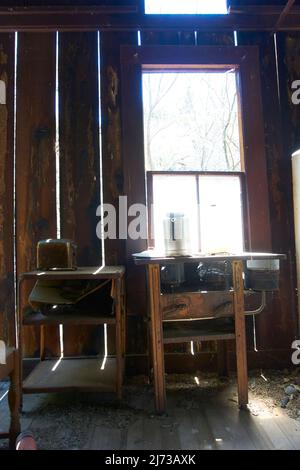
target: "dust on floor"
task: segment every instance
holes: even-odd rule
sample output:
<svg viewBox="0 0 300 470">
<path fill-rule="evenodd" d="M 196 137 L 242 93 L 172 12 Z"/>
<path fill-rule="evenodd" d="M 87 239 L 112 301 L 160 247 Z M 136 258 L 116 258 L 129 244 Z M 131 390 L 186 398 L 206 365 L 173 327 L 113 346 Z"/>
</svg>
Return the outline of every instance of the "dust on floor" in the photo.
<svg viewBox="0 0 300 470">
<path fill-rule="evenodd" d="M 43 449 L 82 449 L 87 448 L 91 429 L 99 425 L 110 428 L 119 429 L 121 434 L 133 423 L 140 418 L 147 417 L 154 417 L 153 387 L 149 385 L 147 377 L 143 376 L 127 379 L 124 389 L 124 398 L 121 404 L 113 400 L 111 396 L 88 394 L 71 394 L 67 393 L 39 395 L 25 395 L 22 416 L 22 430 L 31 429 L 36 437 L 38 448 Z M 263 371 L 259 370 L 249 373 L 249 409 L 251 414 L 258 416 L 268 413 L 276 416 L 283 414 L 300 422 L 300 369 L 279 371 L 273 370 Z M 200 371 L 192 375 L 182 374 L 166 375 L 168 400 L 173 400 L 173 405 L 188 410 L 196 409 L 207 402 L 237 402 L 236 378 L 232 375 L 229 379 L 221 379 L 212 373 L 204 373 Z M 10 423 L 6 395 L 0 403 L 0 430 L 5 430 Z M 0 398 L 4 395 L 8 384 L 3 382 L 0 385 Z M 168 425 L 168 416 L 161 416 L 162 425 Z M 0 449 L 7 449 L 7 441 L 0 441 Z"/>
</svg>

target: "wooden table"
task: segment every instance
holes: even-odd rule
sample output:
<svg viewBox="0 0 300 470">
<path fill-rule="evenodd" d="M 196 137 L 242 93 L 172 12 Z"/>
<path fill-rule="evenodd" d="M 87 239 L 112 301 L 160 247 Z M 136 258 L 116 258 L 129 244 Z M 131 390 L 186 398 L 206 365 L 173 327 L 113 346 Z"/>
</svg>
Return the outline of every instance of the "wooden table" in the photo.
<svg viewBox="0 0 300 470">
<path fill-rule="evenodd" d="M 120 400 L 122 395 L 122 384 L 125 366 L 125 299 L 124 278 L 125 270 L 123 266 L 98 266 L 94 267 L 80 267 L 75 270 L 35 271 L 24 273 L 20 275 L 18 287 L 18 305 L 20 357 L 22 363 L 22 336 L 24 325 L 35 325 L 40 327 L 40 362 L 23 382 L 22 378 L 22 364 L 20 364 L 22 389 L 22 393 L 41 393 L 79 390 L 84 391 L 93 391 L 116 392 Z M 33 312 L 27 315 L 23 316 L 23 308 L 27 301 L 24 296 L 23 282 L 28 281 L 37 281 L 40 280 L 46 281 L 51 280 L 98 280 L 102 283 L 111 282 L 110 296 L 113 300 L 113 315 L 102 314 L 100 305 L 98 314 L 85 311 L 81 313 L 75 312 L 69 312 L 64 314 L 56 313 L 45 315 L 41 312 Z M 45 328 L 49 325 L 101 325 L 106 324 L 115 325 L 116 357 L 107 356 L 103 358 L 95 357 L 61 358 L 53 360 L 45 358 Z"/>
<path fill-rule="evenodd" d="M 9 438 L 9 444 L 11 449 L 15 449 L 15 442 L 17 437 L 20 432 L 20 419 L 19 415 L 20 401 L 20 388 L 19 365 L 19 360 L 18 351 L 14 348 L 6 348 L 6 364 L 0 364 L 0 379 L 8 377 L 10 378 L 10 385 L 8 395 L 8 400 L 10 411 L 10 428 L 8 433 L 0 433 L 0 438 Z"/>
<path fill-rule="evenodd" d="M 247 357 L 245 327 L 244 302 L 243 261 L 248 260 L 281 259 L 285 259 L 285 255 L 269 253 L 244 253 L 237 255 L 208 255 L 172 257 L 168 257 L 157 255 L 151 250 L 145 252 L 134 254 L 134 260 L 137 265 L 146 265 L 147 271 L 151 325 L 151 333 L 152 353 L 156 409 L 159 414 L 166 411 L 165 371 L 164 362 L 164 343 L 170 342 L 175 342 L 173 338 L 164 338 L 163 329 L 163 316 L 161 296 L 160 273 L 160 265 L 180 263 L 192 263 L 222 261 L 228 261 L 232 263 L 233 281 L 233 308 L 235 331 L 221 334 L 206 334 L 193 339 L 198 340 L 211 340 L 230 339 L 235 338 L 236 346 L 237 373 L 238 389 L 238 401 L 240 407 L 245 407 L 248 402 L 248 382 Z M 179 340 L 184 341 L 183 335 Z"/>
</svg>

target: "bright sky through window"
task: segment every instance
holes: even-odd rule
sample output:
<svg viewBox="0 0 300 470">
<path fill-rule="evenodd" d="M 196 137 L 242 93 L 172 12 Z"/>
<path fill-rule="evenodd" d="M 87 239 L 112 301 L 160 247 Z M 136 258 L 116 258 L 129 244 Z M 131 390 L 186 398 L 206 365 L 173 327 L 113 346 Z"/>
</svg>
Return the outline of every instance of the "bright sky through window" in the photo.
<svg viewBox="0 0 300 470">
<path fill-rule="evenodd" d="M 148 14 L 227 14 L 227 0 L 145 0 L 145 13 Z"/>
</svg>

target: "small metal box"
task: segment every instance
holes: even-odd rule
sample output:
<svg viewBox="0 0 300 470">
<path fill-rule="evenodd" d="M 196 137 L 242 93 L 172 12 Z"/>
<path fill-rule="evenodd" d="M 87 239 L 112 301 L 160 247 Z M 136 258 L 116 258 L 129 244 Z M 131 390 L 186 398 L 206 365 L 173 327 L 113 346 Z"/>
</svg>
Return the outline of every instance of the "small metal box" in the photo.
<svg viewBox="0 0 300 470">
<path fill-rule="evenodd" d="M 71 240 L 63 239 L 46 239 L 38 242 L 37 247 L 37 270 L 72 270 L 76 269 L 76 247 L 75 243 Z"/>
</svg>

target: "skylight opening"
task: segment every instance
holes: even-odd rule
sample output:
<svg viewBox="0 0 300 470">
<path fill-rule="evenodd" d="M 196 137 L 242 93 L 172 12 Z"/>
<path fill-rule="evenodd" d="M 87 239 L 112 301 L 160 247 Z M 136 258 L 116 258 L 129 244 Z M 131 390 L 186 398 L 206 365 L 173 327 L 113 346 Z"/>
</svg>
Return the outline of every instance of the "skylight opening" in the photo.
<svg viewBox="0 0 300 470">
<path fill-rule="evenodd" d="M 145 0 L 145 13 L 148 14 L 228 14 L 227 0 Z"/>
</svg>

